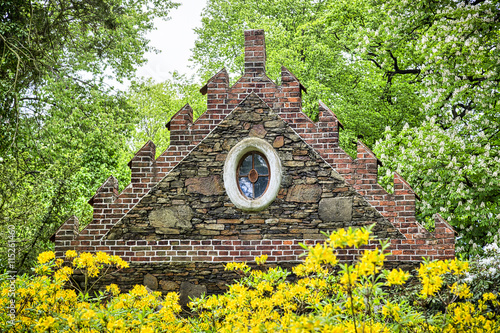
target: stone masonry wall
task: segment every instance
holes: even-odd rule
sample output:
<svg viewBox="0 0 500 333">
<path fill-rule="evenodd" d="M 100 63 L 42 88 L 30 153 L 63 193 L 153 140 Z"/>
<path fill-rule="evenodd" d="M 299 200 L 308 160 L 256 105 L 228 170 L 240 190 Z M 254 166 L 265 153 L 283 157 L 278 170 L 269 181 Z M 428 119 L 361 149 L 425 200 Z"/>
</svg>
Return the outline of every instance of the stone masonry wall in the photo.
<svg viewBox="0 0 500 333">
<path fill-rule="evenodd" d="M 255 94 L 252 94 L 229 115 L 178 165 L 161 181 L 111 230 L 105 239 L 236 239 L 246 240 L 265 239 L 314 239 L 323 238 L 321 233 L 351 226 L 365 226 L 375 223 L 374 233 L 381 239 L 404 237 L 378 211 L 369 205 L 363 197 L 344 181 L 342 177 L 313 150 L 277 115 Z M 225 191 L 222 175 L 227 153 L 239 142 L 246 137 L 258 137 L 273 145 L 282 163 L 282 179 L 280 191 L 275 201 L 267 209 L 257 212 L 243 212 L 233 206 Z"/>
</svg>

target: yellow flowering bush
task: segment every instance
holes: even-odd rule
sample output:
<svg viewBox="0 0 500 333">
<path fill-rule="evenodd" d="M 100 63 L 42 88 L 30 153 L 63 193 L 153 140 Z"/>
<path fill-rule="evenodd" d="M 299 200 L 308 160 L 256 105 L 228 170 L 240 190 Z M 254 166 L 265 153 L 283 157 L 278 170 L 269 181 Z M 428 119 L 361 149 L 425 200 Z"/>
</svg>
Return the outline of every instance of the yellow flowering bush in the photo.
<svg viewBox="0 0 500 333">
<path fill-rule="evenodd" d="M 383 270 L 388 243 L 381 243 L 378 249 L 365 251 L 354 264 L 339 264 L 336 253 L 336 248 L 359 247 L 369 243 L 371 228 L 348 229 L 337 230 L 330 235 L 325 243 L 306 247 L 308 251 L 304 261 L 293 269 L 295 280 L 290 273 L 276 266 L 264 271 L 259 267 L 252 269 L 245 263 L 231 263 L 225 266 L 227 270 L 234 270 L 245 275 L 239 282 L 231 285 L 225 294 L 199 298 L 190 304 L 193 314 L 190 324 L 195 332 L 409 332 L 500 332 L 498 317 L 500 305 L 494 293 L 485 294 L 479 304 L 470 302 L 471 294 L 469 286 L 461 280 L 468 269 L 468 262 L 457 260 L 422 262 L 412 283 L 417 286 L 417 293 L 411 294 L 409 283 L 410 274 L 400 269 Z M 260 265 L 260 256 L 255 262 Z"/>
<path fill-rule="evenodd" d="M 226 294 L 203 296 L 189 303 L 191 313 L 181 316 L 177 292 L 163 296 L 158 292 L 150 292 L 143 286 L 136 286 L 127 293 L 121 293 L 117 285 L 108 285 L 98 298 L 81 297 L 85 291 L 71 288 L 72 274 L 76 271 L 88 275 L 89 279 L 97 279 L 109 269 L 128 267 L 121 259 L 101 252 L 94 254 L 67 251 L 65 260 L 56 260 L 50 252 L 40 253 L 39 264 L 35 269 L 36 276 L 17 276 L 15 298 L 16 318 L 11 322 L 7 310 L 10 283 L 5 275 L 1 276 L 0 295 L 0 331 L 13 332 L 262 332 L 469 332 L 500 332 L 500 304 L 497 293 L 485 293 L 474 302 L 470 286 L 464 279 L 468 271 L 468 263 L 460 260 L 423 262 L 417 270 L 414 278 L 410 280 L 410 274 L 400 269 L 383 270 L 388 244 L 382 243 L 377 249 L 364 251 L 355 263 L 339 263 L 335 249 L 367 245 L 370 239 L 370 228 L 350 228 L 331 233 L 325 243 L 307 247 L 307 254 L 302 263 L 293 268 L 293 273 L 276 266 L 264 267 L 267 256 L 256 257 L 255 265 L 242 262 L 226 264 L 226 270 L 238 273 L 241 277 L 237 282 L 229 286 Z"/>
<path fill-rule="evenodd" d="M 154 332 L 191 332 L 179 315 L 181 308 L 178 304 L 178 294 L 170 293 L 164 297 L 158 292 L 150 292 L 143 286 L 137 286 L 128 293 L 120 293 L 119 287 L 114 284 L 107 286 L 99 298 L 90 299 L 86 293 L 91 287 L 80 288 L 70 277 L 77 270 L 84 275 L 86 284 L 89 278 L 100 278 L 111 268 L 125 268 L 129 265 L 118 257 L 99 252 L 95 254 L 85 253 L 78 254 L 74 251 L 67 251 L 65 260 L 54 260 L 54 252 L 45 252 L 40 254 L 34 276 L 23 275 L 16 278 L 14 299 L 16 313 L 14 321 L 9 316 L 7 305 L 11 303 L 12 294 L 9 294 L 10 282 L 6 274 L 1 276 L 0 292 L 0 332 L 135 332 L 139 333 Z"/>
</svg>

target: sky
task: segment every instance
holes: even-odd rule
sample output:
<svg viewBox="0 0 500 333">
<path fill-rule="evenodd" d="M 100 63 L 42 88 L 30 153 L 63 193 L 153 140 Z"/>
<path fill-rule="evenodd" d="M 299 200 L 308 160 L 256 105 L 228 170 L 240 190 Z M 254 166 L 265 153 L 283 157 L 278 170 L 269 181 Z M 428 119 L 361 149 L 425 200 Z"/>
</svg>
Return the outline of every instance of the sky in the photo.
<svg viewBox="0 0 500 333">
<path fill-rule="evenodd" d="M 146 56 L 148 63 L 138 69 L 136 76 L 150 77 L 159 82 L 163 81 L 170 78 L 170 72 L 177 71 L 181 74 L 186 74 L 189 76 L 194 74 L 194 70 L 189 68 L 190 63 L 188 60 L 191 54 L 190 49 L 194 48 L 195 36 L 193 29 L 196 27 L 201 27 L 201 13 L 207 0 L 176 0 L 182 5 L 170 12 L 171 19 L 167 21 L 159 20 L 155 20 L 155 26 L 158 29 L 147 34 L 147 38 L 151 40 L 150 45 L 161 51 L 159 54 L 151 53 L 147 53 Z"/>
</svg>

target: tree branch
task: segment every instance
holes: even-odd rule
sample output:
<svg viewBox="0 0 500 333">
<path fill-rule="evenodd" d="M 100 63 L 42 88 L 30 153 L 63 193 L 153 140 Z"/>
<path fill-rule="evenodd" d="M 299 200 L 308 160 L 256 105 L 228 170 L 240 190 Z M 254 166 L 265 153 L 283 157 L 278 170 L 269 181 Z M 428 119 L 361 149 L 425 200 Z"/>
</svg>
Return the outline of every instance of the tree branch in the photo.
<svg viewBox="0 0 500 333">
<path fill-rule="evenodd" d="M 378 63 L 378 62 L 373 59 L 369 58 L 365 59 L 363 60 L 365 60 L 373 62 L 379 69 L 383 69 L 381 65 L 379 64 Z"/>
</svg>

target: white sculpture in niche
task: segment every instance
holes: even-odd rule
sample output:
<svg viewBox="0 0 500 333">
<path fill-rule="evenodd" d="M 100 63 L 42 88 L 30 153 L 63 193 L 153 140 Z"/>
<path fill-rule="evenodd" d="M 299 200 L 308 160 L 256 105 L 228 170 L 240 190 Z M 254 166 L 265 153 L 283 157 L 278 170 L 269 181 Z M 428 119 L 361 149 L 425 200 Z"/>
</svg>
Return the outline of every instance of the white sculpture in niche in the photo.
<svg viewBox="0 0 500 333">
<path fill-rule="evenodd" d="M 232 203 L 238 208 L 243 210 L 254 211 L 262 210 L 271 204 L 275 199 L 278 193 L 281 182 L 281 162 L 275 150 L 269 143 L 262 139 L 256 138 L 246 138 L 234 146 L 227 155 L 224 167 L 224 185 L 227 193 Z"/>
</svg>

